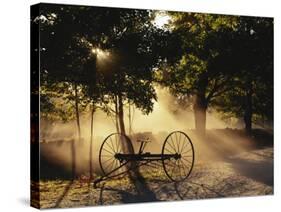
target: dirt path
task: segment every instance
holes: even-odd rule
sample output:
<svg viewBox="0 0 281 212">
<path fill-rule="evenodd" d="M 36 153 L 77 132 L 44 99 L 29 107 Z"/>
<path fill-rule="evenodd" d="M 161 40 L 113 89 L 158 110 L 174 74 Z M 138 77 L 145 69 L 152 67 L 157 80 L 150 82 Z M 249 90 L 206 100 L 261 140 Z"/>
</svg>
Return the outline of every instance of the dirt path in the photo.
<svg viewBox="0 0 281 212">
<path fill-rule="evenodd" d="M 273 194 L 273 147 L 245 152 L 219 161 L 205 162 L 197 162 L 190 176 L 186 181 L 176 184 L 169 181 L 164 175 L 160 164 L 161 170 L 153 168 L 147 169 L 144 175 L 147 179 L 149 188 L 153 191 L 156 197 L 157 201 L 164 201 L 185 200 L 211 198 L 249 196 L 264 195 Z M 41 197 L 41 203 L 43 208 L 56 207 L 71 207 L 87 205 L 103 205 L 151 201 L 150 197 L 140 198 L 135 191 L 133 186 L 129 182 L 127 178 L 123 178 L 109 181 L 100 184 L 98 189 L 94 189 L 92 185 L 86 182 L 78 181 L 71 182 L 58 180 L 54 181 L 41 182 L 40 187 L 42 192 Z"/>
</svg>

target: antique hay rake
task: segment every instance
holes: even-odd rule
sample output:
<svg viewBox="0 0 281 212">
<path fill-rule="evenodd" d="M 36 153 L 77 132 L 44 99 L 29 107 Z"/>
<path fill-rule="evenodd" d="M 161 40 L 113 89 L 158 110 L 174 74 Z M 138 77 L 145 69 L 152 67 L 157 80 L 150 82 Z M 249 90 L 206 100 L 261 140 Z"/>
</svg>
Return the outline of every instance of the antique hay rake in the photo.
<svg viewBox="0 0 281 212">
<path fill-rule="evenodd" d="M 105 138 L 101 146 L 99 153 L 99 163 L 103 176 L 94 181 L 94 188 L 100 182 L 110 178 L 119 176 L 138 167 L 146 165 L 153 162 L 162 162 L 163 168 L 165 173 L 170 180 L 174 182 L 180 182 L 188 178 L 192 170 L 194 163 L 194 148 L 191 139 L 187 135 L 187 134 L 181 131 L 174 131 L 167 136 L 163 144 L 161 154 L 152 154 L 149 152 L 144 152 L 145 146 L 151 141 L 148 139 L 137 140 L 140 144 L 138 153 L 134 153 L 134 149 L 131 141 L 128 136 L 118 133 L 114 133 Z"/>
</svg>

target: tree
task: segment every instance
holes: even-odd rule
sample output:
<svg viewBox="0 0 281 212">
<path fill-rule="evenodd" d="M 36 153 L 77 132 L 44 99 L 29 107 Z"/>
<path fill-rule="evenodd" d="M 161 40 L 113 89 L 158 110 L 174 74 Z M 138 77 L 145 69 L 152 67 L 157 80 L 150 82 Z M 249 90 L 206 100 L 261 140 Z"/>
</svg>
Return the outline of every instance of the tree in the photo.
<svg viewBox="0 0 281 212">
<path fill-rule="evenodd" d="M 206 111 L 215 98 L 229 89 L 228 85 L 231 78 L 233 68 L 224 69 L 222 68 L 214 68 L 218 56 L 224 49 L 223 45 L 225 41 L 224 36 L 229 36 L 230 33 L 235 30 L 237 18 L 232 16 L 216 15 L 189 13 L 181 13 L 173 12 L 169 14 L 172 18 L 171 27 L 173 33 L 180 37 L 182 44 L 181 58 L 171 66 L 164 65 L 164 68 L 160 69 L 161 74 L 158 75 L 160 83 L 170 88 L 171 92 L 178 97 L 179 100 L 186 99 L 191 100 L 192 107 L 194 112 L 195 122 L 195 127 L 199 134 L 204 135 L 206 126 Z"/>
<path fill-rule="evenodd" d="M 231 54 L 227 53 L 224 54 L 224 60 L 228 61 L 235 57 L 235 66 L 236 70 L 234 75 L 235 79 L 232 85 L 233 89 L 229 91 L 216 100 L 218 108 L 225 112 L 235 115 L 237 117 L 243 117 L 246 132 L 250 134 L 252 129 L 252 123 L 254 120 L 257 124 L 260 120 L 273 120 L 273 20 L 270 18 L 248 17 L 240 17 L 236 30 L 229 42 L 225 47 L 231 49 Z M 228 64 L 230 65 L 234 63 L 233 62 Z"/>
<path fill-rule="evenodd" d="M 131 10 L 129 9 L 84 7 L 74 6 L 46 5 L 41 10 L 41 14 L 38 19 L 42 25 L 41 30 L 41 46 L 43 57 L 41 69 L 42 77 L 48 85 L 65 85 L 65 90 L 60 92 L 61 96 L 74 101 L 74 106 L 76 117 L 79 138 L 81 138 L 79 114 L 80 104 L 92 105 L 91 132 L 91 143 L 92 145 L 93 127 L 93 117 L 96 105 L 101 103 L 109 106 L 115 103 L 115 109 L 118 115 L 118 127 L 121 133 L 126 134 L 125 128 L 123 107 L 125 102 L 129 102 L 134 105 L 145 113 L 151 112 L 153 108 L 153 100 L 157 98 L 152 83 L 152 74 L 153 68 L 157 63 L 159 55 L 154 53 L 155 39 L 154 35 L 158 34 L 159 30 L 152 25 L 150 11 L 146 10 Z M 138 180 L 143 179 L 137 169 L 132 175 Z M 110 60 L 105 61 L 98 60 L 106 53 Z M 74 96 L 65 96 L 68 91 Z M 127 148 L 124 142 L 124 146 L 128 152 L 132 151 Z M 131 179 L 134 183 L 136 179 Z M 145 188 L 142 184 L 142 189 Z"/>
<path fill-rule="evenodd" d="M 103 32 L 107 32 L 103 25 L 96 24 L 102 20 L 110 23 L 109 18 L 104 9 L 93 10 L 93 8 L 85 7 L 66 6 L 56 5 L 44 5 L 40 7 L 40 14 L 35 20 L 40 26 L 40 30 L 41 34 L 40 39 L 40 48 L 42 56 L 41 65 L 41 79 L 42 89 L 44 84 L 45 90 L 51 90 L 57 96 L 51 95 L 49 91 L 45 96 L 41 91 L 41 96 L 49 101 L 42 101 L 42 104 L 47 103 L 44 108 L 52 108 L 58 112 L 60 111 L 59 115 L 63 115 L 64 119 L 69 119 L 74 113 L 76 118 L 78 136 L 78 140 L 81 141 L 80 112 L 89 104 L 93 105 L 93 112 L 96 104 L 100 99 L 101 93 L 85 92 L 90 90 L 88 88 L 91 83 L 95 85 L 96 59 L 91 53 L 92 44 L 88 42 L 85 38 L 91 37 L 96 42 L 101 41 Z M 75 144 L 73 140 L 72 146 L 73 172 L 75 178 Z M 50 103 L 54 104 L 54 98 L 59 99 L 63 108 L 52 107 Z M 70 111 L 73 107 L 73 111 L 66 113 L 64 111 Z M 94 127 L 91 119 L 91 129 Z M 91 130 L 91 145 L 93 135 Z M 90 165 L 90 172 L 92 172 L 92 165 Z M 92 154 L 90 148 L 90 159 Z M 64 103 L 71 103 L 70 105 Z"/>
</svg>

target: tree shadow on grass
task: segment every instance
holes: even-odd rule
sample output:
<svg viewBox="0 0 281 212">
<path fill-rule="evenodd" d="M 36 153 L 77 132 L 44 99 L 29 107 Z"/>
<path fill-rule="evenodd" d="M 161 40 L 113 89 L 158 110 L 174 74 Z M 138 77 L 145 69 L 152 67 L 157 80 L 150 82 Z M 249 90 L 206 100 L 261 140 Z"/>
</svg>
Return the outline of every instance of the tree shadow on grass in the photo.
<svg viewBox="0 0 281 212">
<path fill-rule="evenodd" d="M 247 137 L 239 137 L 234 134 L 226 134 L 218 130 L 216 132 L 214 131 L 210 132 L 207 138 L 208 142 L 208 147 L 220 161 L 230 163 L 232 167 L 238 174 L 259 182 L 269 186 L 273 186 L 273 149 L 272 144 L 271 137 L 266 137 L 264 143 L 266 143 L 262 149 L 260 145 L 255 144 L 261 142 L 250 140 L 253 138 Z M 244 139 L 244 141 L 239 141 Z"/>
<path fill-rule="evenodd" d="M 273 186 L 273 160 L 272 160 L 252 161 L 239 158 L 234 158 L 236 159 L 230 159 L 229 161 L 232 165 L 234 169 L 242 175 L 252 179 L 256 181 L 260 182 L 269 186 Z"/>
<path fill-rule="evenodd" d="M 60 195 L 53 208 L 55 208 L 59 207 L 60 204 L 64 198 L 68 193 L 70 189 L 74 182 L 72 179 L 66 186 L 64 189 L 63 193 Z"/>
<path fill-rule="evenodd" d="M 232 160 L 232 165 L 237 167 L 234 169 L 239 169 L 236 174 L 234 173 L 230 175 L 226 174 L 222 171 L 223 172 L 216 172 L 212 179 L 209 181 L 205 179 L 201 180 L 200 173 L 197 180 L 196 172 L 191 178 L 184 182 L 174 184 L 174 189 L 176 193 L 181 200 L 194 199 L 218 198 L 231 197 L 263 195 L 271 194 L 272 190 L 269 186 L 273 186 L 273 178 L 272 176 L 273 172 L 270 167 L 271 166 L 270 162 L 252 162 L 240 160 L 237 160 L 237 166 Z M 263 184 L 256 183 L 254 182 L 262 182 Z M 251 182 L 249 179 L 255 180 Z"/>
<path fill-rule="evenodd" d="M 107 186 L 104 185 L 106 184 L 102 184 L 100 188 L 100 193 L 98 202 L 100 205 L 104 205 L 105 204 L 103 196 L 104 195 L 104 191 L 107 191 L 116 192 L 116 195 L 121 197 L 120 201 L 123 203 L 137 203 L 148 202 L 152 202 L 159 201 L 156 197 L 154 193 L 151 191 L 144 194 L 141 194 L 137 192 L 130 192 L 126 190 L 119 189 Z"/>
</svg>

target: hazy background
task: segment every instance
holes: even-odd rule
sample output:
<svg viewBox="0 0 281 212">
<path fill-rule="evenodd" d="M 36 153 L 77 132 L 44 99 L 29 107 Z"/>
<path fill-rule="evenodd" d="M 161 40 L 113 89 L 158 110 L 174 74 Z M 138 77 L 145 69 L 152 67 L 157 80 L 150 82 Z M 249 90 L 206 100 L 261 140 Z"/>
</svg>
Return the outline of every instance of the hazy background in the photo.
<svg viewBox="0 0 281 212">
<path fill-rule="evenodd" d="M 179 130 L 186 132 L 191 139 L 195 147 L 195 152 L 196 162 L 215 160 L 223 160 L 228 156 L 248 150 L 254 145 L 251 140 L 243 135 L 239 136 L 239 130 L 229 128 L 243 128 L 243 124 L 239 124 L 239 119 L 234 120 L 232 125 L 221 119 L 219 114 L 213 111 L 207 113 L 207 137 L 203 139 L 197 136 L 194 129 L 194 117 L 193 112 L 189 109 L 175 107 L 175 98 L 165 89 L 157 87 L 157 92 L 158 100 L 154 104 L 154 109 L 152 113 L 145 115 L 140 111 L 136 109 L 132 110 L 133 121 L 132 124 L 132 132 L 131 139 L 136 153 L 139 147 L 135 140 L 139 138 L 149 138 L 152 142 L 147 145 L 146 150 L 153 153 L 161 153 L 162 145 L 169 133 Z M 90 114 L 83 114 L 81 121 L 81 126 L 82 142 L 78 143 L 76 121 L 61 123 L 56 122 L 52 124 L 41 122 L 41 141 L 40 150 L 43 163 L 47 162 L 54 166 L 64 167 L 67 171 L 71 171 L 71 164 L 72 160 L 71 153 L 71 142 L 74 138 L 76 143 L 77 167 L 77 173 L 82 174 L 88 172 L 89 166 L 90 132 Z M 116 131 L 115 124 L 103 111 L 99 110 L 94 115 L 93 167 L 95 172 L 100 173 L 100 168 L 97 162 L 101 144 L 107 136 Z M 128 133 L 128 108 L 125 107 L 125 125 Z"/>
</svg>

